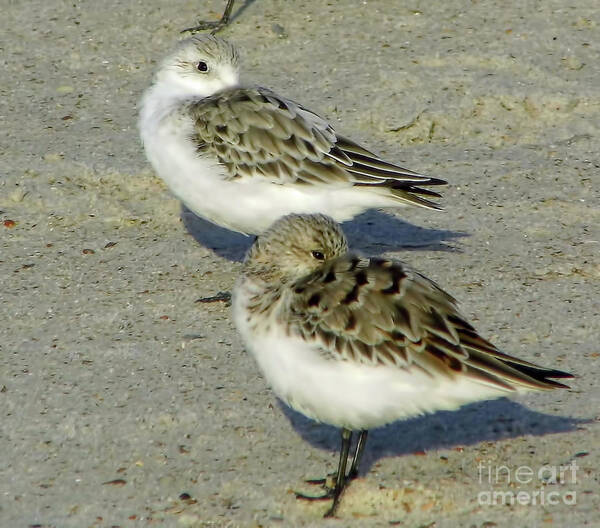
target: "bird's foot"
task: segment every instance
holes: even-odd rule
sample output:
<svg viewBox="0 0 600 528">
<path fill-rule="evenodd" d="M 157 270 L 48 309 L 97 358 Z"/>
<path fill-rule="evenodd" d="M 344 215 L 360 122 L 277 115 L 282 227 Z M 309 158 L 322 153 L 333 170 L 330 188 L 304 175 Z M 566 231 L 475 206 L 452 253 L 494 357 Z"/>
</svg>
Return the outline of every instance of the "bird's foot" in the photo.
<svg viewBox="0 0 600 528">
<path fill-rule="evenodd" d="M 336 483 L 337 479 L 337 473 L 329 473 L 325 478 L 317 479 L 309 479 L 305 480 L 306 483 L 312 485 L 319 485 L 327 489 L 331 489 L 335 488 Z"/>
<path fill-rule="evenodd" d="M 196 32 L 206 30 L 211 30 L 211 34 L 215 34 L 219 31 L 229 23 L 232 10 L 235 0 L 227 0 L 227 1 L 222 17 L 217 21 L 199 21 L 197 25 L 193 27 L 185 29 L 180 33 L 189 32 Z"/>
<path fill-rule="evenodd" d="M 189 32 L 193 33 L 201 31 L 210 30 L 212 34 L 219 32 L 220 30 L 228 24 L 228 20 L 224 21 L 221 17 L 221 19 L 217 21 L 199 21 L 197 25 L 189 28 L 184 29 L 180 32 L 183 33 Z"/>
<path fill-rule="evenodd" d="M 325 491 L 322 495 L 309 495 L 299 492 L 295 492 L 296 498 L 300 500 L 315 501 L 333 500 L 331 507 L 327 510 L 324 516 L 326 518 L 335 516 L 338 507 L 341 494 L 349 479 L 345 479 L 341 485 L 338 485 L 337 478 L 337 474 L 329 474 L 326 478 L 320 479 L 314 479 L 306 480 L 305 482 L 312 485 L 321 485 Z"/>
<path fill-rule="evenodd" d="M 335 497 L 335 488 L 326 488 L 325 494 L 319 495 L 307 495 L 303 493 L 299 492 L 294 492 L 297 499 L 309 501 L 318 501 L 329 500 Z"/>
<path fill-rule="evenodd" d="M 230 306 L 232 297 L 231 292 L 225 291 L 219 291 L 216 295 L 200 298 L 195 301 L 195 303 L 204 303 L 202 304 L 221 302 L 225 303 L 225 306 Z"/>
<path fill-rule="evenodd" d="M 297 499 L 314 502 L 315 501 L 322 501 L 329 500 L 333 499 L 332 503 L 329 509 L 324 513 L 324 518 L 334 517 L 336 512 L 339 505 L 340 498 L 344 488 L 343 486 L 339 489 L 336 487 L 330 488 L 326 488 L 326 492 L 321 495 L 308 495 L 298 492 L 294 492 Z"/>
</svg>

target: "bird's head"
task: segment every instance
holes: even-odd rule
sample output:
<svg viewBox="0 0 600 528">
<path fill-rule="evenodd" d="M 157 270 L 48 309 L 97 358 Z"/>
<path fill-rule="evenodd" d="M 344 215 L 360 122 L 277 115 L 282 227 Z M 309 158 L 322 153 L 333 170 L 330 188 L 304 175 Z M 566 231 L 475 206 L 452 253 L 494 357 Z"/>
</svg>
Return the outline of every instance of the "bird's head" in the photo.
<svg viewBox="0 0 600 528">
<path fill-rule="evenodd" d="M 238 54 L 234 47 L 227 41 L 212 35 L 197 35 L 180 42 L 171 54 L 164 59 L 156 74 L 156 82 L 168 88 L 174 92 L 187 96 L 208 97 L 222 90 L 239 85 Z"/>
<path fill-rule="evenodd" d="M 279 219 L 266 231 L 258 237 L 249 251 L 245 261 L 244 268 L 245 273 L 257 276 L 263 275 L 270 280 L 278 279 L 284 284 L 296 281 L 321 269 L 331 261 L 345 254 L 348 250 L 347 240 L 340 227 L 334 220 L 327 216 L 319 214 L 291 214 Z"/>
</svg>

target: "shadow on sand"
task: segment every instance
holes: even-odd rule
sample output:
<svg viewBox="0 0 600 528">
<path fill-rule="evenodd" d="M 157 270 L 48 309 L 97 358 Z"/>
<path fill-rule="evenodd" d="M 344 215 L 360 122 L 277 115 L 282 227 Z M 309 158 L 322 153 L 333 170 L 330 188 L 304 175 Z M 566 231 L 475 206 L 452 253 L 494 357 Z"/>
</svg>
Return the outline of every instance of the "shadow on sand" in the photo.
<svg viewBox="0 0 600 528">
<path fill-rule="evenodd" d="M 467 233 L 448 230 L 431 229 L 417 226 L 386 213 L 374 210 L 362 214 L 342 225 L 352 249 L 368 255 L 376 256 L 386 252 L 414 250 L 445 251 L 460 251 L 448 243 L 469 235 Z M 199 244 L 214 251 L 218 256 L 234 262 L 242 261 L 246 252 L 254 241 L 255 236 L 247 236 L 215 225 L 197 216 L 182 205 L 181 216 L 184 226 Z"/>
<path fill-rule="evenodd" d="M 590 421 L 545 414 L 530 410 L 518 403 L 505 398 L 468 404 L 456 411 L 441 411 L 415 418 L 395 422 L 387 426 L 370 431 L 366 448 L 361 464 L 361 474 L 365 475 L 378 460 L 385 457 L 410 455 L 414 453 L 476 444 L 488 441 L 495 441 L 527 435 L 540 436 L 573 431 L 579 425 Z M 297 432 L 310 444 L 321 449 L 339 452 L 340 446 L 340 431 L 336 427 L 317 423 L 305 417 L 278 400 L 279 406 Z M 324 472 L 334 471 L 335 467 L 323 468 Z"/>
</svg>

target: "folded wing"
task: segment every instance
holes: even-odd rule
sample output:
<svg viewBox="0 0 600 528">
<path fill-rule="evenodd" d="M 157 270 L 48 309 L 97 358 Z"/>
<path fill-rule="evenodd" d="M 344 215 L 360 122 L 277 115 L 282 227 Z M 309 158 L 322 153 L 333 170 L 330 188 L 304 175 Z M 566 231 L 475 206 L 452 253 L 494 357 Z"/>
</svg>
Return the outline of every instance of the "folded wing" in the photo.
<svg viewBox="0 0 600 528">
<path fill-rule="evenodd" d="M 351 361 L 376 365 L 394 366 L 401 369 L 419 368 L 434 377 L 468 376 L 482 383 L 509 391 L 524 389 L 549 389 L 567 386 L 550 378 L 572 378 L 570 374 L 557 370 L 547 369 L 502 353 L 491 343 L 479 335 L 458 311 L 455 299 L 439 288 L 434 282 L 398 262 L 381 259 L 363 259 L 353 256 L 347 256 L 332 262 L 325 270 L 303 280 L 296 284 L 290 309 L 294 316 L 287 331 L 317 342 L 325 355 L 333 360 Z"/>
<path fill-rule="evenodd" d="M 344 186 L 353 185 L 385 188 L 388 193 L 399 201 L 439 210 L 439 205 L 427 198 L 440 197 L 439 193 L 422 187 L 446 184 L 444 180 L 427 177 L 385 161 L 354 142 L 337 134 L 326 120 L 311 111 L 264 88 L 235 88 L 191 104 L 190 110 L 195 120 L 195 138 L 199 151 L 211 151 L 228 170 L 230 178 L 258 177 L 267 179 L 275 184 L 336 185 Z"/>
</svg>

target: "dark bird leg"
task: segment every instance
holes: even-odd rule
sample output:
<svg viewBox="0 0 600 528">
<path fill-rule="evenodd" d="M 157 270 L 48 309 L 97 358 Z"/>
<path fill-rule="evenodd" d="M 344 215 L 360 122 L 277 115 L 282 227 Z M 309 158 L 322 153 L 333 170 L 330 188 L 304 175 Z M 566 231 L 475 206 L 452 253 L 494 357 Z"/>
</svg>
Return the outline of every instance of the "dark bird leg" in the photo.
<svg viewBox="0 0 600 528">
<path fill-rule="evenodd" d="M 216 21 L 199 21 L 197 25 L 193 27 L 182 30 L 181 33 L 188 32 L 195 32 L 210 29 L 212 34 L 216 33 L 229 23 L 229 21 L 234 2 L 236 0 L 228 0 L 226 5 L 222 16 L 220 20 Z"/>
<path fill-rule="evenodd" d="M 347 481 L 346 474 L 346 468 L 349 452 L 352 436 L 352 431 L 344 428 L 341 433 L 342 441 L 340 456 L 335 487 L 333 491 L 333 503 L 329 510 L 325 513 L 324 517 L 333 517 L 338 506 L 342 493 Z"/>
<path fill-rule="evenodd" d="M 347 480 L 352 480 L 358 476 L 358 471 L 368 436 L 368 430 L 361 430 L 355 450 L 352 464 L 347 476 Z M 305 482 L 312 485 L 321 485 L 326 487 L 326 485 L 329 480 L 335 483 L 337 476 L 336 472 L 328 474 L 326 478 L 305 480 Z"/>
<path fill-rule="evenodd" d="M 335 484 L 333 488 L 329 488 L 324 495 L 318 496 L 308 496 L 297 492 L 295 497 L 305 500 L 325 500 L 333 498 L 333 504 L 323 517 L 333 517 L 340 501 L 341 495 L 348 480 L 346 477 L 346 470 L 349 453 L 352 437 L 352 431 L 344 428 L 341 432 L 341 437 L 342 441 L 339 462 L 337 472 L 335 475 Z M 312 483 L 320 483 L 323 481 L 312 481 Z M 357 443 L 357 454 L 359 447 Z M 361 437 L 363 436 L 361 431 Z"/>
<path fill-rule="evenodd" d="M 355 451 L 352 464 L 350 470 L 348 474 L 348 480 L 352 480 L 358 476 L 358 472 L 359 466 L 364 450 L 368 435 L 368 430 L 361 430 L 360 435 L 358 439 Z"/>
</svg>

